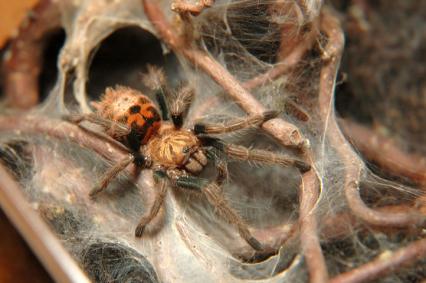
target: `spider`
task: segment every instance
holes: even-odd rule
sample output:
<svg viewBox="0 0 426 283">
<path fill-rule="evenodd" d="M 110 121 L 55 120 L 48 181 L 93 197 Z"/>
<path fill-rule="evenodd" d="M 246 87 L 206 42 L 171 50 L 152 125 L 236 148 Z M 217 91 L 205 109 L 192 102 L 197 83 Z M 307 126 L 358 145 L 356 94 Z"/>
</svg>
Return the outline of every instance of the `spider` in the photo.
<svg viewBox="0 0 426 283">
<path fill-rule="evenodd" d="M 227 178 L 226 165 L 216 152 L 233 159 L 244 161 L 251 161 L 267 164 L 278 164 L 284 166 L 294 166 L 302 172 L 308 171 L 311 167 L 305 162 L 269 151 L 248 148 L 238 145 L 226 143 L 220 139 L 209 135 L 226 133 L 240 130 L 248 127 L 259 126 L 264 122 L 277 116 L 279 112 L 269 111 L 242 119 L 231 120 L 223 124 L 196 123 L 192 129 L 183 128 L 183 122 L 194 96 L 194 89 L 186 85 L 180 86 L 172 100 L 166 84 L 165 74 L 160 68 L 149 66 L 148 71 L 143 78 L 144 84 L 155 93 L 159 108 L 146 96 L 136 90 L 127 87 L 119 86 L 112 88 L 107 88 L 101 100 L 93 105 L 96 109 L 96 113 L 69 115 L 67 120 L 77 124 L 85 120 L 102 126 L 106 133 L 127 147 L 131 153 L 108 170 L 102 178 L 90 192 L 92 197 L 103 191 L 114 178 L 132 162 L 140 169 L 152 169 L 158 190 L 154 203 L 148 212 L 141 219 L 135 230 L 135 237 L 141 237 L 147 224 L 156 216 L 162 205 L 166 194 L 167 181 L 174 187 L 202 193 L 215 208 L 217 212 L 229 222 L 236 227 L 240 235 L 254 250 L 261 251 L 264 247 L 250 232 L 246 223 L 228 204 L 222 193 L 221 187 Z M 198 176 L 208 164 L 212 160 L 218 173 L 214 181 Z"/>
</svg>

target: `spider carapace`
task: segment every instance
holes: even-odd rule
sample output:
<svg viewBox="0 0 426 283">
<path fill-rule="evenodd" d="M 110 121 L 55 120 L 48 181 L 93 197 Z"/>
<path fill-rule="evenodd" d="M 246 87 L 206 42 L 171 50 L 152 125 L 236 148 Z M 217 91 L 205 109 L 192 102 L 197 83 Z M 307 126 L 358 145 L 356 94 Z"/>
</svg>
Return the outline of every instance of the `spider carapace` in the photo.
<svg viewBox="0 0 426 283">
<path fill-rule="evenodd" d="M 304 161 L 266 150 L 251 149 L 238 145 L 226 143 L 213 135 L 236 131 L 249 127 L 255 127 L 270 119 L 275 118 L 278 113 L 274 111 L 270 111 L 240 119 L 231 120 L 223 124 L 215 124 L 197 123 L 190 129 L 182 128 L 184 119 L 194 96 L 194 90 L 188 86 L 182 86 L 173 95 L 168 91 L 164 74 L 161 69 L 149 66 L 147 73 L 144 77 L 144 84 L 152 90 L 158 102 L 159 108 L 146 96 L 136 90 L 121 86 L 107 89 L 101 101 L 93 104 L 96 109 L 96 113 L 84 115 L 74 115 L 67 118 L 76 124 L 84 120 L 101 125 L 107 134 L 119 141 L 129 148 L 130 154 L 107 171 L 99 183 L 91 191 L 89 195 L 93 196 L 105 189 L 113 178 L 131 163 L 143 169 L 152 169 L 158 187 L 156 199 L 147 213 L 143 215 L 135 231 L 137 237 L 142 236 L 145 227 L 157 214 L 163 203 L 168 182 L 171 186 L 198 192 L 204 194 L 208 201 L 215 207 L 217 212 L 236 228 L 241 236 L 253 249 L 261 251 L 265 248 L 251 233 L 247 225 L 243 220 L 228 204 L 222 193 L 221 187 L 227 179 L 226 162 L 228 158 L 243 161 L 249 161 L 264 164 L 278 164 L 284 166 L 293 166 L 304 172 L 311 168 Z M 214 181 L 197 176 L 209 162 L 213 162 L 218 173 Z"/>
</svg>

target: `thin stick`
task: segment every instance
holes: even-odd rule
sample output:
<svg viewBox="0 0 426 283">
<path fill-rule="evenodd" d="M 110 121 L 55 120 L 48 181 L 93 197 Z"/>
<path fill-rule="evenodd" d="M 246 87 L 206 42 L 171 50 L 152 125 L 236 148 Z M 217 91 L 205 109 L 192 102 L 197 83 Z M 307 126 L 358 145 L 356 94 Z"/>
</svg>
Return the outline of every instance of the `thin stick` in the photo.
<svg viewBox="0 0 426 283">
<path fill-rule="evenodd" d="M 383 276 L 413 264 L 417 261 L 426 258 L 426 239 L 422 239 L 412 243 L 405 247 L 393 252 L 386 251 L 372 261 L 348 272 L 339 275 L 333 278 L 330 282 L 333 283 L 352 283 L 369 282 L 378 279 Z"/>
<path fill-rule="evenodd" d="M 363 166 L 362 162 L 354 152 L 340 131 L 334 117 L 333 106 L 334 96 L 333 98 L 335 80 L 343 48 L 344 42 L 343 34 L 338 21 L 330 12 L 324 11 L 321 23 L 322 29 L 328 37 L 328 43 L 324 50 L 327 61 L 321 71 L 320 88 L 319 100 L 321 116 L 326 125 L 327 135 L 340 155 L 344 164 L 345 172 L 345 195 L 349 206 L 353 213 L 364 221 L 372 225 L 400 227 L 415 225 L 419 225 L 423 226 L 425 223 L 425 217 L 418 214 L 381 212 L 369 208 L 363 201 L 360 196 L 358 184 Z"/>
<path fill-rule="evenodd" d="M 177 53 L 182 55 L 195 66 L 200 68 L 209 75 L 223 88 L 230 97 L 239 104 L 241 108 L 249 114 L 259 114 L 267 110 L 264 106 L 251 95 L 225 68 L 212 58 L 208 54 L 204 52 L 185 45 L 183 38 L 178 37 L 175 32 L 167 21 L 161 8 L 155 0 L 142 0 L 146 15 L 153 25 L 164 42 Z M 263 124 L 262 128 L 276 138 L 282 145 L 300 148 L 306 147 L 306 141 L 302 136 L 296 126 L 281 119 L 276 118 L 269 121 Z"/>
<path fill-rule="evenodd" d="M 321 238 L 326 242 L 342 239 L 353 236 L 354 231 L 364 230 L 368 230 L 368 232 L 375 231 L 379 233 L 399 233 L 403 231 L 408 234 L 417 234 L 422 232 L 422 228 L 414 229 L 410 226 L 400 227 L 387 227 L 382 225 L 376 226 L 369 226 L 363 225 L 356 216 L 349 211 L 345 211 L 334 215 L 328 215 L 324 217 L 324 220 L 321 224 Z M 377 211 L 384 213 L 406 212 L 409 211 L 415 213 L 422 213 L 426 216 L 426 211 L 422 212 L 412 206 L 405 204 L 398 205 L 392 205 L 376 208 Z M 401 229 L 405 228 L 405 230 Z"/>
</svg>

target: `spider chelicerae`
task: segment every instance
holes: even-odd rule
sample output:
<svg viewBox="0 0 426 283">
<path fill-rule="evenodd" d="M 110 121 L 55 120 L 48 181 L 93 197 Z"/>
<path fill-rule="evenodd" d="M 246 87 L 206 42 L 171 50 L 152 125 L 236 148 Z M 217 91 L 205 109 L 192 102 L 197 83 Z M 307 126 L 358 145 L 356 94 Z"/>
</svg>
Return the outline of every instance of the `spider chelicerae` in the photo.
<svg viewBox="0 0 426 283">
<path fill-rule="evenodd" d="M 149 98 L 138 91 L 127 87 L 118 86 L 114 88 L 107 88 L 101 100 L 93 105 L 96 109 L 96 113 L 66 116 L 68 120 L 77 124 L 85 120 L 102 126 L 106 133 L 129 148 L 131 153 L 108 170 L 103 177 L 90 192 L 90 196 L 94 196 L 104 190 L 112 180 L 131 163 L 142 169 L 153 169 L 154 179 L 158 188 L 155 200 L 149 211 L 140 220 L 135 231 L 135 237 L 141 237 L 146 226 L 156 216 L 162 205 L 166 194 L 167 182 L 172 186 L 202 193 L 215 208 L 218 213 L 230 223 L 235 226 L 243 239 L 255 250 L 261 251 L 265 248 L 250 232 L 246 223 L 228 204 L 222 193 L 221 187 L 227 179 L 227 173 L 225 159 L 220 156 L 243 161 L 252 161 L 265 164 L 278 164 L 284 166 L 294 166 L 302 172 L 309 170 L 310 166 L 301 160 L 264 150 L 251 149 L 238 145 L 226 143 L 213 135 L 232 132 L 251 127 L 259 126 L 264 122 L 277 116 L 278 112 L 270 111 L 240 119 L 231 120 L 223 124 L 196 123 L 191 130 L 182 127 L 184 120 L 194 96 L 194 89 L 187 85 L 182 85 L 172 97 L 167 86 L 164 73 L 160 68 L 149 66 L 148 71 L 143 78 L 144 84 L 154 92 L 159 106 L 159 110 Z M 211 160 L 217 170 L 217 177 L 213 181 L 198 176 L 208 164 Z"/>
</svg>

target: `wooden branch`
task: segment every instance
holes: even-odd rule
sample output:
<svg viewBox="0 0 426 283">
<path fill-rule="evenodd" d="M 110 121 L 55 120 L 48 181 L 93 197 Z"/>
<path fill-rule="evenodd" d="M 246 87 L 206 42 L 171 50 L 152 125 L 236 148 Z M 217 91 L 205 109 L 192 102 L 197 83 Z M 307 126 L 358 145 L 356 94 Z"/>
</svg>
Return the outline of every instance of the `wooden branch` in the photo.
<svg viewBox="0 0 426 283">
<path fill-rule="evenodd" d="M 401 227 L 415 225 L 424 226 L 426 222 L 424 215 L 400 212 L 395 213 L 378 211 L 368 207 L 361 198 L 358 184 L 363 166 L 362 160 L 355 154 L 338 127 L 334 114 L 334 96 L 334 90 L 335 80 L 344 44 L 343 32 L 341 30 L 338 20 L 329 12 L 325 11 L 322 18 L 321 27 L 328 37 L 328 43 L 324 50 L 327 61 L 321 71 L 319 100 L 321 117 L 326 124 L 327 136 L 331 141 L 342 159 L 345 170 L 345 195 L 348 204 L 353 213 L 367 223 L 378 226 L 386 226 Z"/>
</svg>

